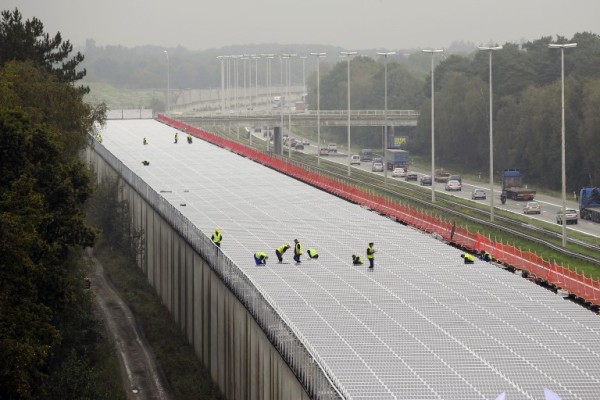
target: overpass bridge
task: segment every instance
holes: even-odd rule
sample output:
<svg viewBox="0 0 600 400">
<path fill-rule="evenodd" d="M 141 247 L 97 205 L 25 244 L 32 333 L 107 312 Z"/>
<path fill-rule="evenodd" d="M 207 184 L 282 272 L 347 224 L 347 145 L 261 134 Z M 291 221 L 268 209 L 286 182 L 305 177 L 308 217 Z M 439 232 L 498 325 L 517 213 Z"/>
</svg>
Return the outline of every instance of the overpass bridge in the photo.
<svg viewBox="0 0 600 400">
<path fill-rule="evenodd" d="M 280 126 L 282 118 L 286 126 L 291 119 L 294 126 L 304 126 L 313 127 L 317 126 L 317 110 L 303 111 L 285 110 L 256 110 L 226 113 L 214 112 L 181 112 L 174 114 L 178 119 L 196 126 L 202 126 L 206 127 L 232 124 L 250 126 Z M 386 122 L 384 110 L 350 110 L 350 126 L 385 126 Z M 410 126 L 416 126 L 419 118 L 419 112 L 414 110 L 387 110 L 387 124 L 392 127 L 399 126 L 405 127 Z M 320 116 L 321 126 L 348 126 L 348 110 L 320 110 Z"/>
<path fill-rule="evenodd" d="M 312 398 L 435 399 L 494 399 L 504 391 L 509 399 L 541 399 L 544 388 L 549 388 L 565 399 L 600 399 L 600 322 L 596 315 L 520 277 L 479 261 L 464 266 L 459 251 L 432 237 L 336 197 L 251 160 L 204 141 L 173 143 L 174 128 L 151 120 L 109 121 L 102 132 L 103 144 L 95 143 L 87 154 L 99 177 L 120 175 L 127 184 L 122 197 L 131 204 L 133 226 L 145 232 L 145 251 L 138 263 L 227 398 L 302 399 Z M 320 258 L 297 265 L 274 263 L 273 249 L 296 238 L 319 251 Z M 370 240 L 377 248 L 375 269 L 351 265 L 350 255 L 363 253 Z M 224 235 L 221 249 L 214 247 L 208 238 L 217 225 Z M 266 266 L 255 266 L 251 255 L 262 250 L 271 256 Z M 143 136 L 150 144 L 142 146 Z"/>
</svg>

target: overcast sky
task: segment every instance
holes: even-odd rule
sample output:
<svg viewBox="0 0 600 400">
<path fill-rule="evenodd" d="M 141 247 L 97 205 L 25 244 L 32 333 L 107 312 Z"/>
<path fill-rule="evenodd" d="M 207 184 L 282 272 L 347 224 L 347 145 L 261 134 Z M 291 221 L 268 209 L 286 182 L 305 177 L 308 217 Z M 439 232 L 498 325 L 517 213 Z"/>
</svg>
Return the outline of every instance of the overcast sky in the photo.
<svg viewBox="0 0 600 400">
<path fill-rule="evenodd" d="M 232 45 L 275 43 L 286 44 L 319 44 L 340 46 L 350 50 L 372 48 L 399 49 L 437 47 L 446 47 L 453 42 L 462 40 L 480 44 L 515 42 L 559 35 L 570 37 L 577 32 L 600 32 L 600 0 L 344 0 L 166 0 L 160 1 L 138 0 L 0 0 L 1 10 L 19 8 L 25 18 L 38 17 L 44 24 L 46 32 L 53 34 L 58 31 L 75 45 L 83 45 L 86 39 L 95 39 L 97 45 L 121 45 L 129 47 L 148 44 L 169 47 L 182 46 L 191 50 L 202 50 Z"/>
</svg>

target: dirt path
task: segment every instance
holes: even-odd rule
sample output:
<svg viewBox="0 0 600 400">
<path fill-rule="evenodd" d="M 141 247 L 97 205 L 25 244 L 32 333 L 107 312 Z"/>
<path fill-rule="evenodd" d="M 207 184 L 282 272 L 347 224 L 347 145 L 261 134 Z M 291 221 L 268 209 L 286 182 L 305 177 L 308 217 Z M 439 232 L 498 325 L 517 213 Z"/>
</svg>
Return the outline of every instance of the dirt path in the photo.
<svg viewBox="0 0 600 400">
<path fill-rule="evenodd" d="M 88 249 L 87 253 L 94 268 L 94 272 L 91 276 L 92 288 L 95 294 L 95 300 L 111 340 L 114 344 L 120 361 L 124 387 L 128 398 L 137 400 L 150 399 L 171 400 L 173 397 L 157 367 L 154 357 L 146 341 L 140 336 L 135 319 L 127 305 L 122 300 L 117 293 L 112 284 L 106 277 L 103 266 L 93 255 L 92 250 Z"/>
</svg>

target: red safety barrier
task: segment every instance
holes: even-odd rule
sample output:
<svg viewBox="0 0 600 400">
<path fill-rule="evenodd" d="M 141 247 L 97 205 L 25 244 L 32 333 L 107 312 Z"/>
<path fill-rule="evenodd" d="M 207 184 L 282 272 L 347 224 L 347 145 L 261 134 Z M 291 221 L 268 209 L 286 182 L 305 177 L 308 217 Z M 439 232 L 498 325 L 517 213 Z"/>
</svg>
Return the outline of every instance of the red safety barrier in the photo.
<svg viewBox="0 0 600 400">
<path fill-rule="evenodd" d="M 536 277 L 553 284 L 595 305 L 600 305 L 600 282 L 545 260 L 531 252 L 523 252 L 513 246 L 494 241 L 478 233 L 470 233 L 467 228 L 460 227 L 423 212 L 388 200 L 378 195 L 372 194 L 350 185 L 305 169 L 234 141 L 216 135 L 159 114 L 156 119 L 175 128 L 189 133 L 194 136 L 248 158 L 348 200 L 367 207 L 385 215 L 391 216 L 402 222 L 426 232 L 438 234 L 448 241 L 465 248 L 476 251 L 484 250 L 490 253 L 494 259 L 518 269 L 527 271 Z"/>
</svg>

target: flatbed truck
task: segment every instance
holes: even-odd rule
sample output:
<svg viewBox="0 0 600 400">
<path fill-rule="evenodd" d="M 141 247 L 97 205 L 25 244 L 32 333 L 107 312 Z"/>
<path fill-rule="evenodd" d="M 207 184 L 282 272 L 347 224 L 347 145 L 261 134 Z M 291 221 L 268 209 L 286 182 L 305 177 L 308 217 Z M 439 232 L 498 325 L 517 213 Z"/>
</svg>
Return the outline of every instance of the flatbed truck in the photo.
<svg viewBox="0 0 600 400">
<path fill-rule="evenodd" d="M 522 180 L 523 177 L 519 169 L 505 169 L 502 176 L 502 188 L 501 199 L 503 203 L 508 199 L 523 201 L 530 201 L 534 199 L 536 191 L 523 187 Z"/>
</svg>

